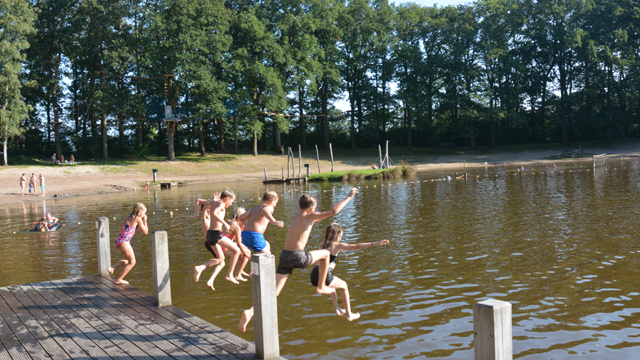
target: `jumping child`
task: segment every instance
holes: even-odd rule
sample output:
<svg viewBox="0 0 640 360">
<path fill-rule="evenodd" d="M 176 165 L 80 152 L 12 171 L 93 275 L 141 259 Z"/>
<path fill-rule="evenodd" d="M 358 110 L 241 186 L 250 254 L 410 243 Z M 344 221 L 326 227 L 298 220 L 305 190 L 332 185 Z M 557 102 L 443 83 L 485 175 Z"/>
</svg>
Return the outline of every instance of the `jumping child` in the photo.
<svg viewBox="0 0 640 360">
<path fill-rule="evenodd" d="M 284 247 L 280 255 L 278 265 L 276 271 L 276 297 L 280 294 L 289 276 L 295 268 L 304 268 L 319 261 L 319 281 L 316 292 L 320 294 L 327 294 L 334 293 L 335 289 L 326 286 L 325 283 L 329 267 L 330 252 L 327 250 L 317 250 L 306 253 L 304 251 L 310 233 L 314 223 L 338 214 L 354 196 L 358 193 L 358 189 L 352 188 L 346 198 L 337 204 L 330 210 L 325 211 L 321 213 L 315 212 L 317 201 L 314 197 L 308 194 L 302 195 L 299 202 L 300 212 L 294 216 L 288 229 Z M 254 315 L 254 310 L 252 306 L 250 309 L 243 311 L 239 326 L 240 331 L 245 332 L 248 323 Z"/>
<path fill-rule="evenodd" d="M 251 256 L 251 252 L 242 242 L 242 238 L 241 234 L 245 226 L 242 222 L 239 221 L 239 217 L 247 211 L 242 207 L 237 207 L 232 214 L 233 218 L 229 223 L 230 229 L 229 233 L 225 234 L 225 237 L 235 242 L 237 247 L 241 250 L 242 257 L 236 271 L 236 280 L 245 282 L 248 280 L 242 276 L 250 276 L 243 271 Z M 225 249 L 225 255 L 230 256 L 227 252 Z"/>
<path fill-rule="evenodd" d="M 207 267 L 216 266 L 211 277 L 207 282 L 207 286 L 212 290 L 215 290 L 214 285 L 215 278 L 224 266 L 224 251 L 221 246 L 225 247 L 230 257 L 230 262 L 228 272 L 225 279 L 235 284 L 239 284 L 238 280 L 233 276 L 233 272 L 237 263 L 241 250 L 235 245 L 233 241 L 224 236 L 223 232 L 229 233 L 229 225 L 223 220 L 227 209 L 235 200 L 235 195 L 232 190 L 226 189 L 220 196 L 219 201 L 215 195 L 213 200 L 197 199 L 195 209 L 197 217 L 201 205 L 203 205 L 203 213 L 202 228 L 205 235 L 205 247 L 214 257 L 205 263 L 194 267 L 194 281 L 198 282 L 201 274 Z"/>
<path fill-rule="evenodd" d="M 263 195 L 263 203 L 253 207 L 239 217 L 239 221 L 245 223 L 245 228 L 241 234 L 243 244 L 257 253 L 265 253 L 270 254 L 270 244 L 265 240 L 264 235 L 268 224 L 271 223 L 279 227 L 283 227 L 284 222 L 275 220 L 272 214 L 279 199 L 276 191 L 266 191 Z"/>
<path fill-rule="evenodd" d="M 147 218 L 146 213 L 147 209 L 143 203 L 136 203 L 133 207 L 131 214 L 127 218 L 118 237 L 115 242 L 115 247 L 120 251 L 124 258 L 112 266 L 107 269 L 112 279 L 114 279 L 114 271 L 119 268 L 123 267 L 119 277 L 114 282 L 119 285 L 129 284 L 124 278 L 135 265 L 136 261 L 134 252 L 130 242 L 135 233 L 137 227 L 140 227 L 144 235 L 148 234 Z"/>
<path fill-rule="evenodd" d="M 337 300 L 337 294 L 334 292 L 330 294 L 337 316 L 341 316 L 346 313 L 348 322 L 360 318 L 360 313 L 352 313 L 351 311 L 349 294 L 346 282 L 331 273 L 334 268 L 335 270 L 336 260 L 340 252 L 344 250 L 357 250 L 377 246 L 381 246 L 389 244 L 389 240 L 381 240 L 376 242 L 372 242 L 353 244 L 346 244 L 341 242 L 341 238 L 343 233 L 342 229 L 338 224 L 334 223 L 326 227 L 324 238 L 322 243 L 319 249 L 327 249 L 330 253 L 330 264 L 325 283 L 329 287 L 341 291 L 343 305 L 345 310 L 340 309 Z M 310 277 L 310 281 L 312 285 L 317 286 L 319 279 L 319 267 L 317 264 L 312 270 Z"/>
</svg>

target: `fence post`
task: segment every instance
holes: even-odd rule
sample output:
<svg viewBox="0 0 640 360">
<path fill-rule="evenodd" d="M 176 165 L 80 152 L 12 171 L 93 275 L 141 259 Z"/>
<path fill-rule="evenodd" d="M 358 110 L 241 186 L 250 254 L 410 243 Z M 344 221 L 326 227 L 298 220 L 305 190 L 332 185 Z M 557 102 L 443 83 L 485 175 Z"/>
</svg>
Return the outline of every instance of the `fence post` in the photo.
<svg viewBox="0 0 640 360">
<path fill-rule="evenodd" d="M 278 323 L 277 304 L 275 280 L 275 256 L 271 254 L 253 254 L 251 260 L 252 287 L 255 316 L 254 320 L 256 355 L 262 359 L 274 359 L 279 357 L 279 344 Z"/>
<path fill-rule="evenodd" d="M 318 173 L 322 173 L 321 172 L 319 161 L 319 152 L 318 147 L 319 146 L 315 145 L 316 149 L 317 162 L 318 168 Z"/>
<path fill-rule="evenodd" d="M 107 217 L 100 217 L 96 219 L 97 237 L 97 246 L 98 266 L 99 274 L 105 277 L 109 277 L 110 275 L 107 270 L 111 265 L 109 230 L 109 221 Z"/>
<path fill-rule="evenodd" d="M 153 274 L 154 296 L 154 304 L 159 307 L 167 306 L 172 304 L 171 297 L 170 277 L 169 266 L 168 239 L 166 231 L 156 231 L 152 233 L 151 239 L 152 245 L 152 262 Z"/>
<path fill-rule="evenodd" d="M 264 168 L 264 175 L 265 179 L 263 180 L 267 181 L 268 180 L 267 175 L 267 170 L 268 169 Z"/>
<path fill-rule="evenodd" d="M 475 360 L 513 360 L 512 347 L 512 308 L 510 303 L 493 299 L 489 299 L 478 303 L 473 306 L 474 340 L 474 348 Z"/>
<path fill-rule="evenodd" d="M 329 143 L 330 154 L 331 158 L 331 172 L 335 171 L 334 170 L 334 162 L 332 149 L 332 145 L 333 144 Z"/>
</svg>

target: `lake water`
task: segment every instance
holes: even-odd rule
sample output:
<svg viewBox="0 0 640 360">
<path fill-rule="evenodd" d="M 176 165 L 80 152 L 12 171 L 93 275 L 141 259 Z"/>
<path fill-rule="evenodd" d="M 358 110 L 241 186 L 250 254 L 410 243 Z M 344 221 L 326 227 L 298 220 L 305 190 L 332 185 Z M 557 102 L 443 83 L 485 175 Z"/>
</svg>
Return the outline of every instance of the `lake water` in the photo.
<svg viewBox="0 0 640 360">
<path fill-rule="evenodd" d="M 343 199 L 351 185 L 360 186 L 360 193 L 339 215 L 315 225 L 307 249 L 318 249 L 325 226 L 334 221 L 344 227 L 343 241 L 354 243 L 390 239 L 388 246 L 349 252 L 340 260 L 334 273 L 349 283 L 353 310 L 362 313 L 362 318 L 351 323 L 335 315 L 328 296 L 316 295 L 308 279 L 310 269 L 294 271 L 278 300 L 281 354 L 289 359 L 355 359 L 422 358 L 473 359 L 473 304 L 492 297 L 513 304 L 514 357 L 524 359 L 574 358 L 578 359 L 635 358 L 640 346 L 640 277 L 637 273 L 639 262 L 640 169 L 637 161 L 610 161 L 608 168 L 600 167 L 594 172 L 590 162 L 566 163 L 556 169 L 534 164 L 532 170 L 516 172 L 514 166 L 466 169 L 473 176 L 457 180 L 452 170 L 420 173 L 416 178 L 391 181 L 363 181 L 355 183 L 320 183 L 268 186 L 283 196 L 273 215 L 286 223 L 283 229 L 270 225 L 265 235 L 277 257 L 281 250 L 289 221 L 298 210 L 297 201 L 303 190 L 318 196 L 318 210 L 325 210 Z M 135 201 L 147 204 L 150 230 L 166 230 L 169 238 L 173 304 L 252 342 L 253 328 L 242 334 L 236 328 L 242 310 L 251 306 L 251 283 L 233 284 L 224 280 L 225 268 L 217 278 L 214 292 L 205 288 L 210 269 L 198 284 L 193 283 L 193 267 L 211 257 L 204 247 L 199 221 L 190 217 L 196 198 L 208 197 L 225 188 L 221 183 L 161 190 L 130 192 L 114 195 L 43 201 L 0 209 L 1 286 L 97 274 L 95 218 L 109 216 L 112 243 Z M 136 235 L 132 243 L 139 263 L 127 277 L 131 284 L 152 294 L 150 236 Z M 258 204 L 265 186 L 258 182 L 226 183 L 238 196 L 238 205 L 247 207 Z M 23 233 L 42 213 L 44 207 L 67 225 L 56 233 Z M 112 259 L 119 259 L 119 252 L 112 247 Z M 453 180 L 432 181 L 452 175 Z"/>
</svg>

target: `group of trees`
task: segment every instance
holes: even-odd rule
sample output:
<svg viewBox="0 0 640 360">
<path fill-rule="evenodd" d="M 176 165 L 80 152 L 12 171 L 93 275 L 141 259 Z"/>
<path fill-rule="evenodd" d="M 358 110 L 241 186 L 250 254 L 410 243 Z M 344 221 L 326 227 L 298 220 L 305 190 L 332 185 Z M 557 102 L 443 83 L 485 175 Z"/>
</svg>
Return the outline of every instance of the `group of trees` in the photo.
<svg viewBox="0 0 640 360">
<path fill-rule="evenodd" d="M 390 140 L 397 146 L 429 146 L 444 142 L 469 146 L 535 142 L 611 139 L 640 135 L 640 5 L 634 0 L 483 0 L 459 6 L 424 7 L 411 3 L 395 5 L 383 0 L 0 0 L 0 123 L 7 156 L 7 143 L 13 155 L 38 156 L 74 152 L 78 158 L 160 154 L 177 152 L 236 151 L 240 148 L 273 149 L 286 144 L 334 144 L 355 149 Z M 335 102 L 346 97 L 352 110 L 346 114 L 334 108 Z M 181 117 L 179 122 L 163 121 L 165 105 Z"/>
</svg>

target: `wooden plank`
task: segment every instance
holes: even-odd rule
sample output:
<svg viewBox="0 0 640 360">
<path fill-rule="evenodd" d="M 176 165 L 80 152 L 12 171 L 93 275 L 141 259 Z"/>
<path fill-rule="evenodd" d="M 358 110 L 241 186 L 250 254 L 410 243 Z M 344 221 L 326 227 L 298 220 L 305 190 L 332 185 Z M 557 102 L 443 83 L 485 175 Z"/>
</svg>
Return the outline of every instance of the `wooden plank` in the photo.
<svg viewBox="0 0 640 360">
<path fill-rule="evenodd" d="M 83 300 L 89 302 L 83 310 L 88 316 L 98 318 L 111 328 L 115 330 L 127 340 L 135 344 L 143 351 L 150 356 L 157 359 L 168 359 L 172 358 L 170 355 L 152 342 L 152 341 L 160 340 L 156 338 L 148 338 L 135 331 L 140 325 L 129 319 L 123 320 L 125 318 L 117 319 L 120 315 L 119 310 L 104 309 L 100 307 L 100 304 L 95 302 L 96 299 L 85 297 L 75 291 L 72 286 L 66 284 L 61 280 L 57 280 L 52 282 L 62 292 L 71 298 L 77 299 L 75 301 Z"/>
<path fill-rule="evenodd" d="M 132 338 L 139 337 L 143 341 L 155 346 L 165 354 L 186 359 L 192 358 L 189 354 L 183 351 L 180 347 L 173 344 L 149 329 L 148 325 L 154 325 L 153 321 L 134 311 L 124 303 L 119 301 L 110 304 L 102 299 L 94 292 L 89 291 L 80 284 L 85 283 L 84 279 L 78 279 L 78 284 L 72 279 L 68 280 L 61 280 L 64 284 L 68 285 L 69 289 L 74 291 L 81 296 L 91 296 L 92 303 L 96 306 L 88 309 L 96 315 L 99 313 L 106 313 L 111 316 L 104 317 L 100 317 L 109 324 L 115 325 L 119 323 L 128 328 L 128 331 L 122 331 L 123 336 Z M 151 356 L 164 356 L 156 351 L 147 346 Z"/>
<path fill-rule="evenodd" d="M 258 359 L 255 355 L 255 348 L 253 344 L 201 319 L 198 318 L 174 306 L 168 306 L 163 308 L 149 307 L 149 309 L 166 319 L 167 321 L 175 323 L 186 329 L 189 329 L 201 337 L 241 359 Z M 112 281 L 105 278 L 95 277 L 90 278 L 97 283 L 101 283 L 104 287 L 111 287 L 133 301 L 146 306 L 153 304 L 153 297 L 134 287 L 130 286 L 115 286 Z"/>
<path fill-rule="evenodd" d="M 185 327 L 184 321 L 177 317 L 171 319 L 161 316 L 156 312 L 157 308 L 153 305 L 153 298 L 139 303 L 126 296 L 127 294 L 117 290 L 122 286 L 114 286 L 114 288 L 109 287 L 110 284 L 102 284 L 96 280 L 95 284 L 96 289 L 100 289 L 104 292 L 104 296 L 109 296 L 127 299 L 127 304 L 137 311 L 143 313 L 153 319 L 159 325 L 165 328 L 165 331 L 179 335 L 184 344 L 189 344 L 196 345 L 201 349 L 207 352 L 210 356 L 214 355 L 222 355 L 222 358 L 228 358 L 228 355 L 236 355 L 232 352 L 228 351 L 229 349 L 222 348 L 216 344 L 222 341 L 217 337 L 215 342 L 209 341 L 199 333 L 194 331 L 194 327 L 187 322 Z M 221 345 L 227 345 L 223 341 Z M 193 335 L 197 336 L 195 339 Z M 236 350 L 235 348 L 230 350 Z"/>
<path fill-rule="evenodd" d="M 77 343 L 93 358 L 122 357 L 124 354 L 103 333 L 105 327 L 101 320 L 96 318 L 84 310 L 82 305 L 62 292 L 51 282 L 38 283 L 36 288 L 42 293 L 44 297 L 50 301 L 55 309 L 57 309 L 60 313 L 76 330 L 73 336 Z M 108 330 L 117 332 L 117 329 L 110 329 Z"/>
<path fill-rule="evenodd" d="M 60 323 L 62 315 L 54 308 L 39 295 L 36 290 L 29 285 L 23 285 L 19 287 L 22 295 L 18 293 L 14 293 L 18 299 L 20 299 L 22 304 L 29 303 L 25 298 L 29 299 L 33 305 L 39 308 L 30 310 L 35 318 L 39 319 L 42 325 L 49 333 L 71 357 L 90 357 L 73 339 L 62 327 L 64 325 Z"/>
<path fill-rule="evenodd" d="M 10 355 L 6 348 L 3 345 L 2 341 L 0 339 L 0 360 L 12 360 Z M 1 331 L 1 326 L 0 329 Z"/>
<path fill-rule="evenodd" d="M 48 317 L 39 317 L 37 321 L 35 316 L 30 312 L 33 311 L 37 314 L 42 316 L 40 309 L 29 300 L 21 296 L 23 303 L 15 296 L 18 295 L 23 295 L 19 287 L 11 287 L 8 292 L 0 290 L 0 294 L 10 308 L 15 312 L 18 317 L 33 336 L 45 350 L 47 355 L 53 359 L 67 359 L 69 355 L 51 336 L 47 330 L 41 325 L 41 321 L 47 321 Z"/>
<path fill-rule="evenodd" d="M 19 341 L 13 334 L 13 332 L 8 324 L 5 320 L 2 315 L 3 314 L 8 315 L 4 312 L 9 310 L 4 310 L 9 308 L 0 297 L 0 341 L 11 358 L 17 360 L 26 360 L 30 359 L 25 349 Z"/>
<path fill-rule="evenodd" d="M 4 295 L 9 292 L 8 288 L 2 288 L 0 291 L 0 295 L 4 300 L 2 308 L 0 308 L 0 312 L 14 335 L 17 338 L 24 348 L 25 352 L 33 359 L 47 359 L 44 348 L 39 343 L 28 330 L 11 307 Z"/>
<path fill-rule="evenodd" d="M 131 301 L 117 292 L 112 293 L 87 285 L 85 287 L 108 302 L 115 301 L 122 302 L 124 308 L 129 308 L 128 313 L 141 314 L 153 320 L 153 324 L 146 326 L 151 330 L 158 334 L 173 344 L 182 349 L 190 355 L 199 358 L 206 358 L 210 359 L 214 354 L 220 355 L 224 358 L 228 357 L 228 353 L 216 347 L 209 351 L 205 349 L 213 345 L 201 341 L 196 337 L 195 339 L 190 329 L 182 328 L 171 322 L 159 316 L 148 308 Z"/>
</svg>

